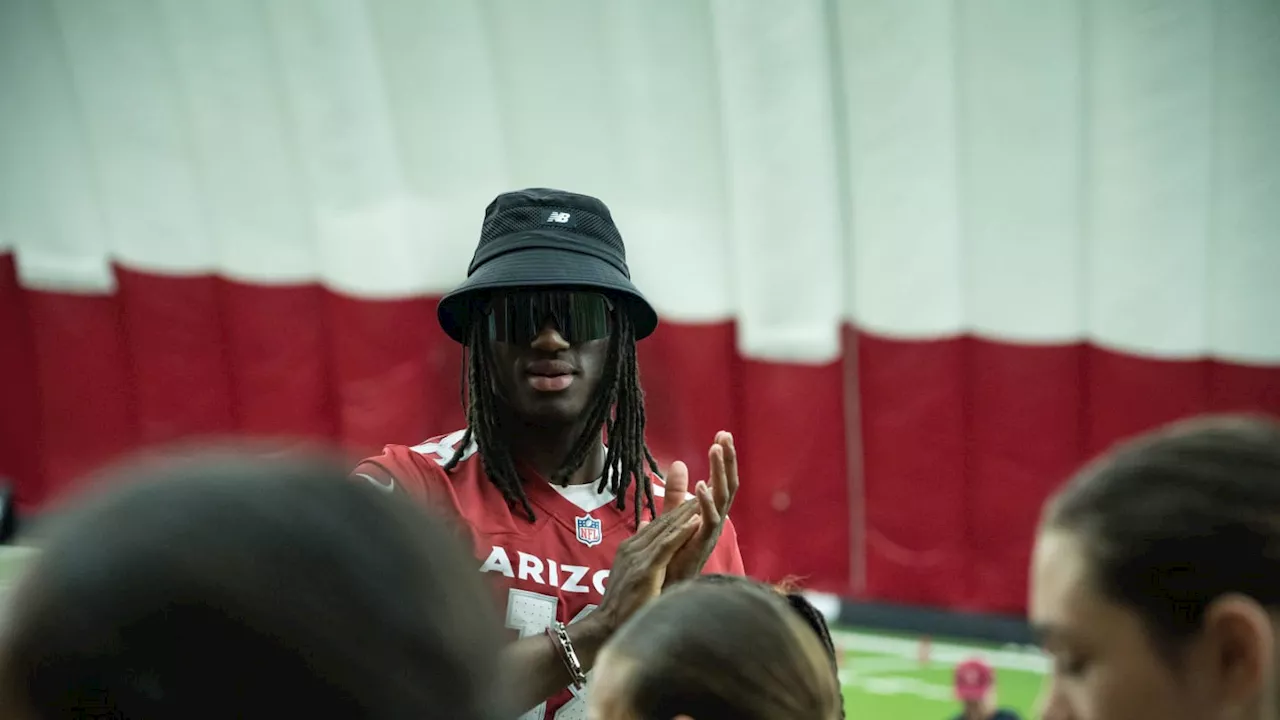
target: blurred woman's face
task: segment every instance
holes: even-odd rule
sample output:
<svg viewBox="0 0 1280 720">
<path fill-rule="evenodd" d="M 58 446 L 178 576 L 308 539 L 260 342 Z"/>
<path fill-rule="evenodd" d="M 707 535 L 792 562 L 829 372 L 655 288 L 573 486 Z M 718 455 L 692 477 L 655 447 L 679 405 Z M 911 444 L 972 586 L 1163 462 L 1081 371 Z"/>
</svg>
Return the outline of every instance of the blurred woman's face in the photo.
<svg viewBox="0 0 1280 720">
<path fill-rule="evenodd" d="M 1138 614 L 1100 595 L 1090 577 L 1082 545 L 1073 534 L 1052 529 L 1039 534 L 1031 567 L 1029 609 L 1031 623 L 1042 633 L 1044 648 L 1054 662 L 1042 693 L 1041 708 L 1045 720 L 1215 720 L 1226 717 L 1251 718 L 1249 712 L 1237 713 L 1241 708 L 1227 700 L 1232 691 L 1222 683 L 1222 643 L 1199 637 L 1191 639 L 1179 667 L 1174 668 L 1155 648 Z"/>
</svg>

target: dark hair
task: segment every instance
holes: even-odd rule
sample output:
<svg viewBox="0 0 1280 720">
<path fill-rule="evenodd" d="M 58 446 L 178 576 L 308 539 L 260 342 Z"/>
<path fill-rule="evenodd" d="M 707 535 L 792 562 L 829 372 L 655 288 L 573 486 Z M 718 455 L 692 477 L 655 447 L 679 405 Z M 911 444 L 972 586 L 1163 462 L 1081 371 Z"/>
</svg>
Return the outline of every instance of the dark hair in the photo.
<svg viewBox="0 0 1280 720">
<path fill-rule="evenodd" d="M 746 586 L 767 587 L 782 596 L 797 614 L 814 632 L 827 654 L 831 671 L 836 680 L 836 690 L 841 719 L 845 717 L 843 698 L 839 681 L 839 663 L 838 654 L 825 617 L 799 590 L 793 579 L 787 579 L 778 584 L 770 586 L 743 576 L 715 573 L 700 575 L 696 580 L 701 582 L 731 586 Z"/>
<path fill-rule="evenodd" d="M 155 469 L 136 469 L 119 476 L 129 481 L 56 518 L 41 551 L 20 584 L 0 657 L 0 703 L 39 720 L 93 717 L 170 718 L 344 717 L 410 720 L 439 714 L 476 720 L 503 716 L 490 683 L 497 670 L 496 616 L 467 557 L 445 525 L 405 501 L 348 478 L 343 465 L 318 459 L 246 459 L 221 455 Z"/>
<path fill-rule="evenodd" d="M 842 713 L 838 680 L 820 640 L 784 596 L 769 586 L 743 578 L 705 576 L 678 584 L 634 616 L 608 641 L 607 652 L 627 661 L 626 696 L 639 720 L 666 720 L 684 713 L 700 720 L 736 719 L 745 720 L 826 720 Z"/>
<path fill-rule="evenodd" d="M 1200 630 L 1207 605 L 1226 593 L 1241 593 L 1268 607 L 1280 607 L 1280 425 L 1267 419 L 1220 415 L 1176 423 L 1120 445 L 1082 470 L 1047 504 L 1043 526 L 1072 532 L 1082 541 L 1093 580 L 1104 595 L 1139 612 L 1159 650 L 1173 660 L 1185 641 Z"/>
<path fill-rule="evenodd" d="M 616 496 L 617 508 L 625 508 L 626 492 L 634 479 L 635 522 L 640 523 L 642 506 L 654 512 L 653 492 L 646 466 L 655 474 L 659 474 L 658 464 L 645 444 L 644 434 L 645 424 L 644 397 L 639 378 L 634 327 L 621 300 L 613 304 L 613 328 L 604 371 L 595 399 L 587 409 L 582 433 L 551 480 L 563 484 L 582 465 L 598 443 L 603 429 L 608 447 L 604 471 L 599 481 L 599 489 L 609 488 Z M 483 312 L 473 312 L 465 351 L 467 356 L 464 395 L 467 417 L 467 431 L 444 470 L 453 471 L 474 439 L 487 475 L 509 503 L 521 506 L 531 522 L 535 515 L 520 479 L 515 460 L 501 435 L 497 392 L 492 375 L 491 345 L 487 335 Z"/>
<path fill-rule="evenodd" d="M 839 664 L 837 651 L 826 620 L 822 613 L 800 593 L 787 593 L 783 595 L 791 606 L 813 631 L 821 643 L 828 656 L 831 671 L 836 680 L 836 689 L 841 718 L 845 717 L 842 695 L 839 680 Z"/>
</svg>

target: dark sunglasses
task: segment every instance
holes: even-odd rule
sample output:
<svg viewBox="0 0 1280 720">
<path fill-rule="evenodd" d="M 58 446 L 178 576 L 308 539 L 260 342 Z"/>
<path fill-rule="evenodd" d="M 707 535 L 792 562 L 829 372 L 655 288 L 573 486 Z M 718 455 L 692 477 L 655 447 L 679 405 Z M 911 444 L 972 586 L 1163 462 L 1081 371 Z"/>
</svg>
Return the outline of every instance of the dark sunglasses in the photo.
<svg viewBox="0 0 1280 720">
<path fill-rule="evenodd" d="M 600 293 L 576 291 L 533 291 L 498 294 L 489 298 L 485 310 L 489 339 L 493 341 L 516 344 L 528 344 L 534 340 L 550 320 L 567 341 L 575 344 L 608 337 L 612 331 L 612 302 Z"/>
</svg>

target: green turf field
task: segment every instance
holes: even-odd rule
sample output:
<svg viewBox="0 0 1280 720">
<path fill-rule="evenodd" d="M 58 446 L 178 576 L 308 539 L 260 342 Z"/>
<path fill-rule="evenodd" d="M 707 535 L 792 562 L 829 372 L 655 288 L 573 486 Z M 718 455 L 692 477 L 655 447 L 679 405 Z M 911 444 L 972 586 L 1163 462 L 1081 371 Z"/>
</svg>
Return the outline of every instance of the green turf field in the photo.
<svg viewBox="0 0 1280 720">
<path fill-rule="evenodd" d="M 6 598 L 11 587 L 16 580 L 24 563 L 32 554 L 32 550 L 17 547 L 0 545 L 0 601 Z"/>
<path fill-rule="evenodd" d="M 951 670 L 957 662 L 980 655 L 996 669 L 1000 703 L 1028 718 L 1048 662 L 1033 648 L 988 646 L 937 640 L 926 642 L 916 637 L 883 634 L 853 629 L 841 629 L 834 633 L 835 642 L 842 653 L 841 675 L 848 717 L 852 720 L 947 720 L 959 709 L 951 690 Z M 6 595 L 31 551 L 0 545 L 0 602 Z"/>
<path fill-rule="evenodd" d="M 1029 718 L 1048 663 L 1036 649 L 1013 646 L 1000 647 L 935 640 L 924 642 L 917 637 L 887 635 L 853 630 L 840 630 L 835 635 L 836 644 L 843 652 L 841 675 L 847 712 L 849 719 L 946 720 L 954 716 L 960 707 L 952 696 L 951 669 L 962 660 L 977 656 L 984 658 L 996 671 L 999 704 Z"/>
</svg>

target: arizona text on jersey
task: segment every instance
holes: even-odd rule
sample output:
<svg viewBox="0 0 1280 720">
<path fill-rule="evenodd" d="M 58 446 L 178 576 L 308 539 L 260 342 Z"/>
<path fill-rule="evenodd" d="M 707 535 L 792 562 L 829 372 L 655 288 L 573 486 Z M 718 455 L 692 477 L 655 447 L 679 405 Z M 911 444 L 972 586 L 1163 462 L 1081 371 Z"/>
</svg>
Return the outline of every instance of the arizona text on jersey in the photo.
<svg viewBox="0 0 1280 720">
<path fill-rule="evenodd" d="M 634 509 L 618 509 L 610 492 L 597 493 L 595 484 L 560 487 L 523 467 L 527 493 L 537 519 L 531 522 L 520 507 L 511 507 L 485 474 L 474 444 L 467 448 L 455 470 L 447 475 L 442 467 L 452 458 L 465 433 L 460 431 L 414 446 L 388 445 L 381 455 L 362 461 L 353 473 L 388 492 L 402 492 L 459 521 L 478 563 L 478 569 L 492 581 L 505 623 L 515 638 L 541 635 L 555 620 L 572 624 L 599 606 L 608 583 L 609 569 L 619 544 L 635 532 Z M 585 700 L 568 688 L 523 716 L 521 720 L 569 720 L 585 718 Z M 733 525 L 727 518 L 721 537 L 704 572 L 743 574 L 743 566 Z M 651 479 L 655 496 L 664 493 L 660 478 Z"/>
</svg>

